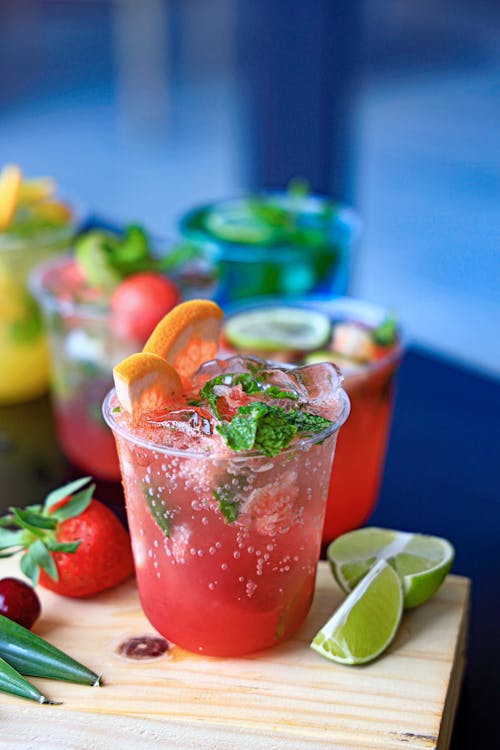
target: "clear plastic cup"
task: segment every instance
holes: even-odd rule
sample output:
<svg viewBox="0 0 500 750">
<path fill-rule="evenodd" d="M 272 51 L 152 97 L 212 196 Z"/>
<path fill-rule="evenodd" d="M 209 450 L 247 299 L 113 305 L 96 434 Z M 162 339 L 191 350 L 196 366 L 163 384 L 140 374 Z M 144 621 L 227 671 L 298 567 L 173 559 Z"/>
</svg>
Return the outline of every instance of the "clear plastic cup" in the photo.
<svg viewBox="0 0 500 750">
<path fill-rule="evenodd" d="M 131 425 L 120 421 L 114 390 L 107 396 L 103 408 L 104 418 L 116 436 L 140 597 L 145 614 L 162 636 L 185 649 L 207 655 L 234 656 L 268 648 L 291 636 L 307 616 L 313 595 L 330 474 L 338 430 L 349 414 L 349 401 L 335 373 L 336 387 L 330 391 L 330 406 L 335 405 L 335 420 L 321 433 L 299 439 L 273 458 L 257 453 L 213 452 L 207 448 L 174 449 L 136 433 Z M 239 505 L 236 516 L 231 515 L 234 501 Z M 333 365 L 325 365 L 333 373 Z"/>
<path fill-rule="evenodd" d="M 49 349 L 39 308 L 27 287 L 28 278 L 33 268 L 48 257 L 69 246 L 74 232 L 73 223 L 55 229 L 45 229 L 25 235 L 7 231 L 0 234 L 0 403 L 7 404 L 24 402 L 42 395 L 48 390 L 50 366 Z"/>
</svg>

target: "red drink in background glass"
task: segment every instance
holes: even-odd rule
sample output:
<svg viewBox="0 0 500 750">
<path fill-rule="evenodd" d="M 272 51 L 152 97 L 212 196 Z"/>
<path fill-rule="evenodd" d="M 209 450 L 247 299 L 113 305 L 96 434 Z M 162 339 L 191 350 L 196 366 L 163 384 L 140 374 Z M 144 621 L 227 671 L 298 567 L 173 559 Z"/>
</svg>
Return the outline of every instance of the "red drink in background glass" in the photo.
<svg viewBox="0 0 500 750">
<path fill-rule="evenodd" d="M 344 378 L 343 386 L 348 393 L 351 404 L 350 417 L 339 436 L 324 525 L 322 541 L 324 545 L 340 535 L 364 524 L 376 505 L 382 477 L 393 406 L 394 382 L 403 351 L 399 330 L 394 326 L 394 340 L 386 346 L 375 345 L 370 351 L 372 357 L 362 360 L 332 352 L 336 324 L 352 323 L 370 334 L 389 319 L 389 311 L 375 304 L 349 297 L 330 298 L 315 298 L 310 300 L 257 302 L 235 308 L 225 321 L 258 309 L 267 312 L 286 307 L 322 313 L 330 319 L 331 329 L 321 345 L 308 351 L 292 347 L 294 325 L 284 317 L 285 336 L 290 339 L 283 346 L 267 352 L 248 345 L 238 346 L 235 341 L 223 340 L 223 352 L 225 356 L 236 352 L 265 356 L 271 360 L 297 364 L 308 362 L 332 361 L 338 366 Z M 352 341 L 343 339 L 342 344 L 347 350 L 365 345 L 366 341 Z"/>
<path fill-rule="evenodd" d="M 239 655 L 270 647 L 293 635 L 304 619 L 312 601 L 331 466 L 337 433 L 349 413 L 348 401 L 334 368 L 328 364 L 299 369 L 310 399 L 307 406 L 333 421 L 318 434 L 298 437 L 278 455 L 270 457 L 256 451 L 237 453 L 226 446 L 203 410 L 193 408 L 134 426 L 117 407 L 114 391 L 106 398 L 104 416 L 116 435 L 140 596 L 145 613 L 156 629 L 171 641 L 191 651 L 218 656 Z M 306 380 L 319 373 L 328 388 L 319 394 L 318 383 Z M 232 372 L 230 360 L 218 364 L 222 371 Z"/>
<path fill-rule="evenodd" d="M 113 385 L 112 368 L 121 360 L 141 348 L 145 340 L 138 340 L 117 315 L 113 315 L 110 302 L 111 294 L 87 283 L 74 257 L 65 254 L 37 268 L 31 280 L 31 287 L 43 311 L 51 352 L 51 395 L 59 443 L 67 458 L 81 470 L 97 478 L 112 481 L 120 480 L 120 470 L 114 437 L 102 417 L 102 401 Z M 204 296 L 208 276 L 194 266 L 184 265 L 175 269 L 174 280 L 183 296 Z"/>
</svg>

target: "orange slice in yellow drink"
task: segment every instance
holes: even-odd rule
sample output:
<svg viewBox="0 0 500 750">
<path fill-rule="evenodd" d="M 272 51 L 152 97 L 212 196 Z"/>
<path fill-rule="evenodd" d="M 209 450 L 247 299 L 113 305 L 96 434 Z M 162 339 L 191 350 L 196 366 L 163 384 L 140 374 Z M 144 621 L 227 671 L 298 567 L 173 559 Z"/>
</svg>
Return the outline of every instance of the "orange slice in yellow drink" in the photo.
<svg viewBox="0 0 500 750">
<path fill-rule="evenodd" d="M 223 312 L 217 304 L 209 300 L 189 300 L 178 305 L 165 316 L 158 324 L 145 345 L 143 351 L 163 357 L 178 373 L 184 386 L 188 385 L 190 378 L 203 363 L 215 357 L 219 346 L 219 337 Z"/>
<path fill-rule="evenodd" d="M 142 352 L 129 356 L 113 368 L 113 375 L 117 396 L 120 406 L 126 411 L 131 414 L 134 420 L 138 419 L 143 413 L 156 411 L 174 404 L 182 395 L 182 385 L 179 376 L 175 370 L 166 360 L 155 354 Z"/>
<path fill-rule="evenodd" d="M 14 164 L 10 164 L 5 166 L 0 174 L 0 231 L 5 231 L 9 226 L 12 220 L 18 204 L 22 180 L 22 172 L 19 166 Z"/>
</svg>

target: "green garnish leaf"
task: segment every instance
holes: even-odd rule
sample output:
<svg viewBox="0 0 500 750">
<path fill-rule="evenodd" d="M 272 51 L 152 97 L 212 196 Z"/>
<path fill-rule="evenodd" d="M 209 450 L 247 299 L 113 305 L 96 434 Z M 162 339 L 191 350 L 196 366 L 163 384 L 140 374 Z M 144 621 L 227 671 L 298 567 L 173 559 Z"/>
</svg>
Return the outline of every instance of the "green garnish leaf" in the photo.
<svg viewBox="0 0 500 750">
<path fill-rule="evenodd" d="M 389 315 L 379 326 L 372 331 L 372 338 L 375 343 L 381 346 L 392 346 L 397 340 L 398 327 L 397 318 L 393 315 Z"/>
<path fill-rule="evenodd" d="M 115 406 L 112 411 L 114 413 L 119 413 L 120 411 L 120 406 Z"/>
<path fill-rule="evenodd" d="M 225 489 L 218 490 L 213 490 L 213 494 L 219 505 L 220 509 L 228 524 L 232 523 L 237 519 L 239 511 L 239 505 L 237 501 L 230 499 L 231 493 Z"/>
<path fill-rule="evenodd" d="M 294 436 L 298 433 L 319 433 L 331 424 L 330 420 L 314 414 L 294 409 L 288 410 L 262 402 L 253 402 L 245 406 L 240 407 L 230 422 L 223 422 L 216 427 L 228 446 L 236 451 L 245 451 L 255 449 L 271 457 L 276 455 L 290 444 Z"/>
<path fill-rule="evenodd" d="M 171 517 L 169 512 L 162 500 L 149 494 L 150 486 L 148 485 L 143 485 L 142 491 L 146 502 L 153 518 L 156 523 L 168 539 L 170 536 L 170 531 Z"/>
<path fill-rule="evenodd" d="M 331 421 L 321 416 L 298 410 L 290 410 L 287 414 L 288 421 L 297 428 L 297 432 L 301 433 L 310 432 L 314 433 L 319 432 L 327 428 L 331 423 Z"/>
<path fill-rule="evenodd" d="M 250 395 L 257 393 L 263 393 L 274 398 L 285 398 L 294 400 L 298 399 L 298 395 L 291 391 L 285 391 L 274 385 L 268 385 L 256 376 L 249 373 L 223 373 L 207 381 L 204 385 L 200 392 L 201 399 L 191 402 L 192 405 L 198 405 L 206 400 L 209 406 L 216 417 L 221 418 L 217 408 L 217 400 L 219 396 L 215 394 L 214 390 L 217 385 L 222 385 L 233 387 L 240 385 L 243 391 Z"/>
</svg>

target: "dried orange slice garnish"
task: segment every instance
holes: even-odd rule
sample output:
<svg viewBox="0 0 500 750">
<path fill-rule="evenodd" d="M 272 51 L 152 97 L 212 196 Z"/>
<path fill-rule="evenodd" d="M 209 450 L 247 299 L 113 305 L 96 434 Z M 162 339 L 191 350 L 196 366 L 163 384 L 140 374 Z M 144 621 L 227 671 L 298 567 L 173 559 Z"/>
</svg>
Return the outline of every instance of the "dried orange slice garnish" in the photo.
<svg viewBox="0 0 500 750">
<path fill-rule="evenodd" d="M 144 347 L 143 351 L 156 354 L 163 358 L 176 369 L 184 385 L 188 385 L 189 379 L 203 363 L 215 357 L 219 346 L 219 337 L 223 312 L 219 306 L 212 301 L 195 299 L 181 303 L 171 310 L 157 325 Z"/>
<path fill-rule="evenodd" d="M 141 352 L 131 355 L 114 367 L 113 374 L 117 396 L 120 406 L 135 419 L 139 418 L 143 413 L 155 411 L 171 406 L 182 396 L 182 385 L 179 376 L 173 367 L 161 357 L 152 353 Z"/>
<path fill-rule="evenodd" d="M 10 164 L 5 166 L 0 174 L 0 232 L 8 229 L 16 210 L 18 204 L 22 180 L 22 172 L 19 166 L 14 164 Z"/>
</svg>

